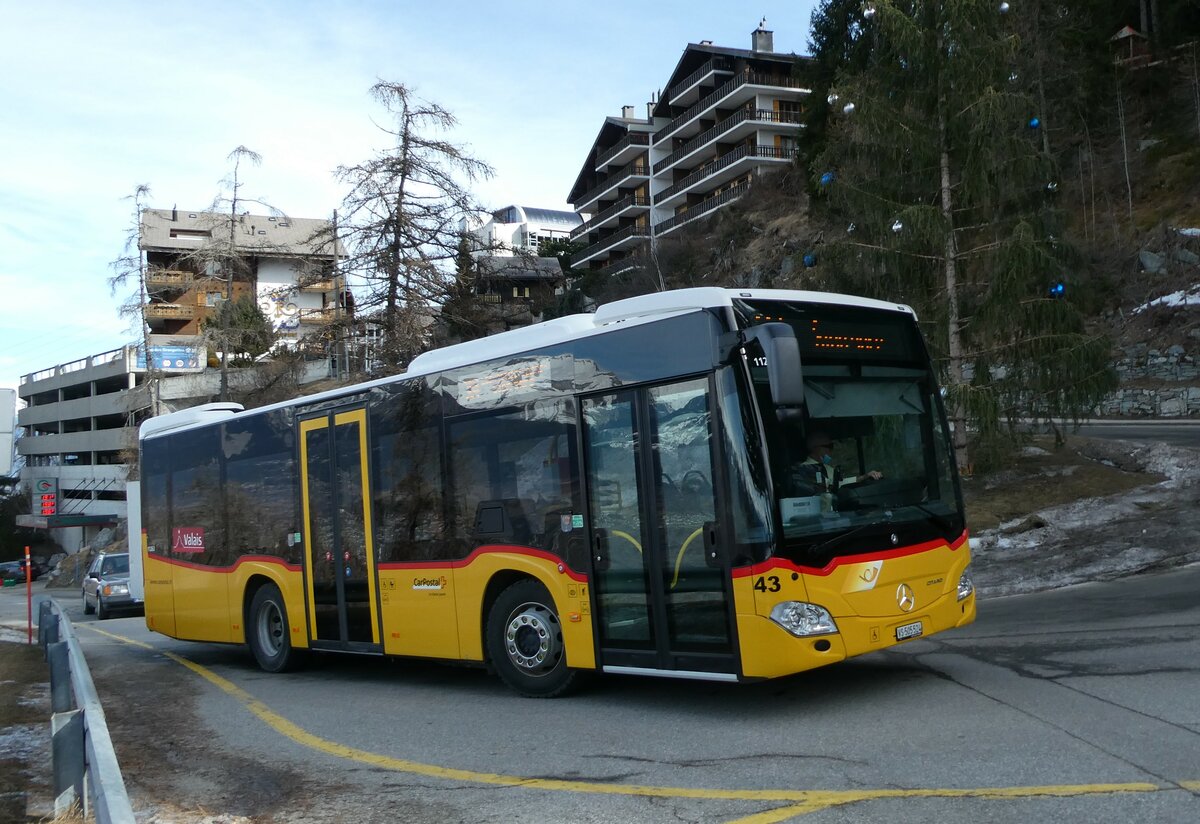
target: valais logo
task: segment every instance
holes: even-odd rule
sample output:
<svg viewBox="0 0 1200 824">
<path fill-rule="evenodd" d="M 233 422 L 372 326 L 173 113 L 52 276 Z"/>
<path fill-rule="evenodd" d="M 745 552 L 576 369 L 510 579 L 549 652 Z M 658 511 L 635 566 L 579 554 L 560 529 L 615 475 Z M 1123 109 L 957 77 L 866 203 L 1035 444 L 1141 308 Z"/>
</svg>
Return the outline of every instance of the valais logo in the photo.
<svg viewBox="0 0 1200 824">
<path fill-rule="evenodd" d="M 175 553 L 186 554 L 204 553 L 205 549 L 204 536 L 204 529 L 199 527 L 179 527 L 173 529 L 172 551 Z"/>
</svg>

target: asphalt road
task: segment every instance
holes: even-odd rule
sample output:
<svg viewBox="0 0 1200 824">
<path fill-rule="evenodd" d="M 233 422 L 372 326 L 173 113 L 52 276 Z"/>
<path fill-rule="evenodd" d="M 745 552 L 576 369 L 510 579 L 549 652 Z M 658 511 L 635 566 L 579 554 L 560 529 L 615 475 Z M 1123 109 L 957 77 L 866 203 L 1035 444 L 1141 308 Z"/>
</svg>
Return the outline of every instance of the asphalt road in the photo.
<svg viewBox="0 0 1200 824">
<path fill-rule="evenodd" d="M 974 626 L 781 681 L 742 686 L 614 677 L 601 679 L 582 695 L 550 702 L 517 698 L 483 671 L 422 662 L 330 657 L 293 676 L 260 673 L 242 649 L 179 642 L 149 633 L 137 617 L 97 622 L 67 596 L 123 760 L 131 763 L 131 798 L 150 820 L 166 819 L 154 798 L 171 798 L 180 809 L 251 816 L 257 821 L 700 821 L 775 822 L 982 820 L 993 822 L 1135 820 L 1194 822 L 1200 818 L 1200 565 L 1165 573 L 982 602 Z M 15 598 L 0 595 L 0 616 L 8 617 Z"/>
<path fill-rule="evenodd" d="M 1136 422 L 1118 422 L 1094 421 L 1082 424 L 1075 432 L 1085 437 L 1126 440 L 1150 443 L 1158 442 L 1194 448 L 1200 447 L 1200 419 L 1187 419 L 1169 420 L 1165 419 Z"/>
</svg>

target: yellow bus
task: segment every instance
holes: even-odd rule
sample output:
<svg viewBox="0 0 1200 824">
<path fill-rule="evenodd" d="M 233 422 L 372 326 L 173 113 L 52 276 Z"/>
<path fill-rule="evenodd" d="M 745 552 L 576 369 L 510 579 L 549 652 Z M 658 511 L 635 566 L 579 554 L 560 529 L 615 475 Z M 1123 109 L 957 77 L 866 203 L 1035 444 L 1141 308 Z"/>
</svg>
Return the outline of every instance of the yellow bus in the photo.
<svg viewBox="0 0 1200 824">
<path fill-rule="evenodd" d="M 423 657 L 487 665 L 520 694 L 545 697 L 565 694 L 591 671 L 747 682 L 784 676 L 967 624 L 976 616 L 963 505 L 941 395 L 913 313 L 907 306 L 819 292 L 697 288 L 630 298 L 575 315 L 422 354 L 406 373 L 261 408 L 215 403 L 149 419 L 140 428 L 142 548 L 147 626 L 174 638 L 248 645 L 263 670 L 287 671 L 312 650 Z"/>
</svg>

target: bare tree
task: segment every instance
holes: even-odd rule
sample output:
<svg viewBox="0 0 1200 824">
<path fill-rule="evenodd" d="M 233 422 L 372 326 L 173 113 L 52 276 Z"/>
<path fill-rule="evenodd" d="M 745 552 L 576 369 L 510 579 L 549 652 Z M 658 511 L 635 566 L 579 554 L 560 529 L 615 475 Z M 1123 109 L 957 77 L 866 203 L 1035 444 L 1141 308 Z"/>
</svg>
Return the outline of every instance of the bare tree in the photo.
<svg viewBox="0 0 1200 824">
<path fill-rule="evenodd" d="M 387 371 L 397 371 L 422 350 L 432 307 L 444 304 L 455 288 L 454 262 L 459 250 L 460 232 L 458 226 L 463 217 L 482 211 L 460 180 L 468 183 L 492 177 L 493 168 L 435 134 L 453 128 L 457 121 L 451 113 L 435 103 L 420 100 L 402 83 L 379 81 L 370 90 L 372 97 L 384 107 L 391 123 L 379 126 L 392 144 L 366 161 L 336 169 L 337 178 L 351 187 L 344 204 L 348 218 L 341 228 L 350 250 L 349 267 L 365 281 L 367 289 L 357 302 L 365 317 L 374 317 L 383 332 L 379 358 Z"/>
<path fill-rule="evenodd" d="M 243 198 L 241 191 L 244 183 L 241 177 L 241 166 L 243 162 L 261 166 L 262 156 L 240 144 L 226 159 L 233 163 L 229 176 L 222 181 L 225 190 L 214 199 L 211 210 L 214 214 L 227 208 L 228 220 L 223 232 L 214 231 L 211 243 L 201 250 L 208 273 L 224 275 L 226 310 L 218 313 L 219 321 L 215 328 L 204 329 L 206 337 L 217 344 L 220 355 L 220 399 L 226 401 L 229 397 L 228 369 L 231 352 L 243 348 L 234 338 L 238 331 L 229 322 L 238 314 L 229 310 L 234 300 L 234 280 L 253 281 L 252 261 L 238 244 L 241 212 L 247 203 L 255 203 L 275 212 L 273 208 L 259 200 Z"/>
<path fill-rule="evenodd" d="M 145 258 L 139 246 L 142 230 L 142 214 L 145 202 L 151 192 L 148 184 L 140 184 L 124 199 L 133 201 L 134 206 L 133 219 L 127 233 L 122 255 L 109 263 L 113 273 L 108 282 L 112 294 L 127 286 L 131 280 L 136 281 L 135 289 L 125 299 L 119 309 L 120 315 L 130 319 L 131 327 L 136 325 L 140 339 L 146 366 L 146 384 L 152 417 L 160 413 L 160 389 L 159 376 L 151 349 L 149 325 L 145 316 L 145 308 L 149 299 L 147 287 Z"/>
</svg>

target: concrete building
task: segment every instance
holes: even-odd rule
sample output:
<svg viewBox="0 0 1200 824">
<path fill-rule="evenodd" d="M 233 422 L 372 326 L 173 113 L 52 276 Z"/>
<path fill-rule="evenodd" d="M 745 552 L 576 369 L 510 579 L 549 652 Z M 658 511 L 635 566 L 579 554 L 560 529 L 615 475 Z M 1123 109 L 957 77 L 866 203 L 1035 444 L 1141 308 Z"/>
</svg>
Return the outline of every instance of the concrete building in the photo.
<svg viewBox="0 0 1200 824">
<path fill-rule="evenodd" d="M 226 296 L 228 269 L 232 269 L 232 294 L 235 299 L 252 294 L 265 314 L 272 320 L 282 343 L 295 344 L 329 326 L 346 311 L 345 284 L 335 267 L 337 259 L 346 256 L 342 245 L 334 239 L 331 221 L 271 215 L 241 215 L 231 224 L 230 215 L 176 210 L 146 209 L 142 214 L 139 247 L 145 255 L 147 295 L 145 314 L 151 333 L 177 337 L 199 335 L 205 318 Z"/>
<path fill-rule="evenodd" d="M 624 107 L 621 116 L 606 118 L 566 199 L 585 220 L 570 237 L 588 246 L 571 259 L 572 266 L 617 272 L 631 267 L 653 238 L 662 237 L 733 202 L 746 192 L 756 175 L 792 163 L 809 90 L 798 76 L 809 58 L 773 52 L 773 32 L 765 28 L 765 19 L 751 35 L 750 50 L 716 46 L 709 41 L 688 45 L 662 89 L 647 105 L 646 116 L 640 118 L 632 105 Z"/>
<path fill-rule="evenodd" d="M 74 553 L 101 529 L 127 517 L 126 482 L 140 424 L 150 414 L 151 400 L 145 358 L 140 346 L 129 345 L 21 377 L 18 394 L 26 406 L 17 412 L 17 423 L 25 432 L 16 442 L 17 452 L 24 459 L 19 482 L 32 493 L 33 513 L 18 517 L 18 526 L 52 530 L 51 537 L 69 553 Z M 162 411 L 174 411 L 212 400 L 219 394 L 220 370 L 205 368 L 201 351 L 160 336 L 152 341 L 152 356 L 157 364 L 156 402 Z M 330 377 L 330 362 L 323 360 L 310 363 L 299 381 L 305 383 Z M 235 391 L 252 384 L 251 370 L 236 370 L 230 374 L 230 385 Z"/>
<path fill-rule="evenodd" d="M 18 518 L 18 525 L 53 530 L 51 537 L 67 551 L 73 553 L 99 530 L 125 516 L 126 453 L 136 445 L 136 428 L 144 414 L 145 394 L 135 391 L 145 378 L 145 358 L 136 346 L 131 345 L 22 376 L 17 393 L 27 406 L 18 412 L 17 424 L 25 430 L 16 446 L 25 463 L 20 473 L 21 485 L 32 493 L 33 513 Z M 204 366 L 194 360 L 178 369 L 170 368 L 164 374 L 203 370 Z"/>
<path fill-rule="evenodd" d="M 228 214 L 147 209 L 142 214 L 139 247 L 145 256 L 147 299 L 143 311 L 149 331 L 150 363 L 161 379 L 155 382 L 155 405 L 164 410 L 180 409 L 212 399 L 220 390 L 217 370 L 208 369 L 208 352 L 201 336 L 203 320 L 226 297 L 226 271 L 233 270 L 233 296 L 253 295 L 285 344 L 301 345 L 348 311 L 344 281 L 334 265 L 346 252 L 334 240 L 330 221 L 244 214 L 231 223 Z M 24 460 L 20 483 L 33 494 L 33 512 L 19 519 L 19 525 L 52 530 L 52 536 L 67 552 L 75 552 L 100 530 L 126 516 L 127 463 L 136 445 L 136 429 L 151 410 L 146 353 L 141 345 L 127 346 L 22 376 L 17 393 L 26 405 L 16 418 L 25 435 L 17 441 L 17 452 Z M 311 364 L 309 380 L 329 376 L 331 365 L 328 358 Z M 231 374 L 232 387 L 251 378 L 244 369 Z"/>
</svg>

